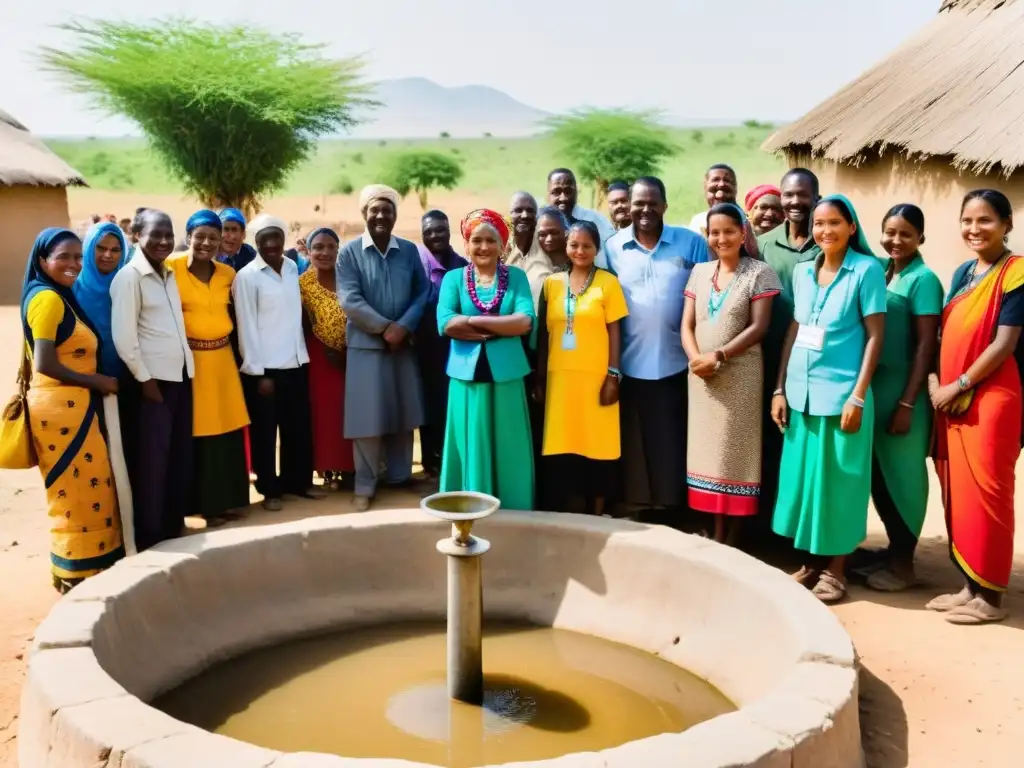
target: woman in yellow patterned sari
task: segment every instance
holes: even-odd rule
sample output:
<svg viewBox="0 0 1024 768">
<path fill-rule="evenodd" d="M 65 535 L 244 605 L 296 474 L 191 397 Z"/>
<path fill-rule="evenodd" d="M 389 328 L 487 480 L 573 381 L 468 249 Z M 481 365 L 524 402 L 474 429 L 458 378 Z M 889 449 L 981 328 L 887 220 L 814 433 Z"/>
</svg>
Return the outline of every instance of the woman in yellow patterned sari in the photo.
<svg viewBox="0 0 1024 768">
<path fill-rule="evenodd" d="M 27 399 L 30 431 L 46 490 L 51 529 L 51 568 L 55 587 L 63 593 L 87 577 L 106 569 L 124 555 L 116 486 L 110 460 L 103 419 L 102 396 L 117 392 L 117 379 L 97 373 L 101 342 L 89 319 L 83 314 L 71 289 L 82 268 L 82 243 L 72 231 L 51 227 L 38 235 L 28 262 L 22 293 L 21 314 L 27 353 L 34 370 Z"/>
</svg>

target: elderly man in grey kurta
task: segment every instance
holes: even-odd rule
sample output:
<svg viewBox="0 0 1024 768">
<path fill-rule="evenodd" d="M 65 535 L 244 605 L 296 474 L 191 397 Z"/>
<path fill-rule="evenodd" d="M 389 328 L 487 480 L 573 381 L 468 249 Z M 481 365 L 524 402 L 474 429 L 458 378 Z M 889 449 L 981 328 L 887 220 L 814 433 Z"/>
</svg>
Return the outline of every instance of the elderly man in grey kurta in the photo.
<svg viewBox="0 0 1024 768">
<path fill-rule="evenodd" d="M 367 510 L 376 491 L 383 452 L 389 484 L 400 485 L 411 480 L 414 430 L 424 423 L 424 408 L 417 359 L 410 345 L 428 300 L 429 286 L 415 243 L 392 236 L 397 216 L 398 193 L 386 186 L 376 184 L 363 190 L 359 199 L 366 226 L 365 234 L 342 247 L 337 262 L 337 287 L 340 303 L 347 316 L 347 352 L 344 436 L 353 440 L 356 469 L 354 509 Z"/>
</svg>

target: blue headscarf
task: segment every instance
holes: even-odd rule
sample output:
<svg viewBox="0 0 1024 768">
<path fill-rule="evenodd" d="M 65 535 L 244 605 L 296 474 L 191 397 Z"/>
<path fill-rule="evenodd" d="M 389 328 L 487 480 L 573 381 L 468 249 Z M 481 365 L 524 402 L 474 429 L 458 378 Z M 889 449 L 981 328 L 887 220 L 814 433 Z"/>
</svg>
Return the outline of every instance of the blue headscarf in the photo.
<svg viewBox="0 0 1024 768">
<path fill-rule="evenodd" d="M 61 297 L 79 319 L 96 334 L 101 351 L 102 341 L 92 321 L 81 308 L 71 288 L 60 285 L 51 279 L 40 267 L 40 261 L 45 259 L 56 246 L 68 239 L 79 240 L 78 236 L 69 229 L 51 227 L 40 232 L 35 241 L 29 256 L 23 283 L 21 306 L 22 322 L 26 340 L 33 345 L 34 340 L 27 322 L 27 307 L 33 297 L 42 290 L 53 290 Z"/>
<path fill-rule="evenodd" d="M 848 247 L 853 250 L 867 256 L 874 256 L 873 251 L 866 236 L 864 228 L 861 225 L 858 215 L 851 201 L 845 196 L 841 194 L 836 194 L 823 197 L 818 204 L 827 203 L 840 203 L 842 207 L 846 208 L 856 226 L 856 232 L 850 240 Z"/>
<path fill-rule="evenodd" d="M 198 226 L 209 226 L 215 228 L 219 231 L 223 231 L 223 224 L 221 216 L 209 209 L 201 209 L 188 218 L 186 225 L 186 234 L 191 234 Z"/>
<path fill-rule="evenodd" d="M 112 222 L 102 222 L 91 227 L 86 236 L 83 247 L 83 269 L 73 286 L 73 292 L 82 310 L 91 322 L 102 343 L 102 355 L 99 361 L 102 374 L 118 377 L 124 372 L 124 365 L 118 356 L 112 340 L 111 317 L 112 307 L 110 289 L 114 276 L 130 259 L 129 249 L 122 230 Z M 100 272 L 96 263 L 96 249 L 100 241 L 108 234 L 117 237 L 122 250 L 121 260 L 112 272 L 105 275 Z"/>
<path fill-rule="evenodd" d="M 225 208 L 220 211 L 219 217 L 222 223 L 234 222 L 239 224 L 243 230 L 247 227 L 247 222 L 243 213 L 238 208 Z"/>
</svg>

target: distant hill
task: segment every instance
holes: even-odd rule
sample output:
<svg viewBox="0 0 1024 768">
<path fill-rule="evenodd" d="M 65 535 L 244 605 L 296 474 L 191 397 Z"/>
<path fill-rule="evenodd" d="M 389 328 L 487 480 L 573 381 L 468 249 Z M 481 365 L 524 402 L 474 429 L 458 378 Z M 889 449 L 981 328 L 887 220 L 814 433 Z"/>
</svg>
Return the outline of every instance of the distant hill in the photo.
<svg viewBox="0 0 1024 768">
<path fill-rule="evenodd" d="M 531 107 L 494 88 L 478 85 L 447 88 L 425 78 L 403 78 L 378 82 L 374 97 L 384 105 L 363 115 L 367 121 L 345 136 L 356 138 L 436 138 L 444 131 L 456 138 L 474 138 L 489 133 L 497 137 L 523 137 L 540 133 L 539 122 L 549 117 L 549 113 Z"/>
</svg>

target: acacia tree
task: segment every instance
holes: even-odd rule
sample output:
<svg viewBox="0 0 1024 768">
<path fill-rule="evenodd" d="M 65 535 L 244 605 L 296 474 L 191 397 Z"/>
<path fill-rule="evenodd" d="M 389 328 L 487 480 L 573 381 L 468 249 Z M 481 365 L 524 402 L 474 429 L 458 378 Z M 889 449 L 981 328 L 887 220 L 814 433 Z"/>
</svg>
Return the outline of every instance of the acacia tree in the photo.
<svg viewBox="0 0 1024 768">
<path fill-rule="evenodd" d="M 382 180 L 404 197 L 412 190 L 417 193 L 421 207 L 425 211 L 428 205 L 428 190 L 438 187 L 450 190 L 455 188 L 463 176 L 463 168 L 459 162 L 446 154 L 425 150 L 413 150 L 393 154 L 385 160 L 382 169 Z"/>
<path fill-rule="evenodd" d="M 56 74 L 73 91 L 86 94 L 100 111 L 129 118 L 139 126 L 158 155 L 189 192 L 211 207 L 234 206 L 251 213 L 258 211 L 263 197 L 281 186 L 291 171 L 312 154 L 318 137 L 356 124 L 355 108 L 373 106 L 361 79 L 362 63 L 360 59 L 328 60 L 322 56 L 322 46 L 303 44 L 299 38 L 241 26 L 219 27 L 178 19 L 167 19 L 141 24 L 101 21 L 63 24 L 59 28 L 72 36 L 73 43 L 64 49 L 46 48 L 41 53 L 43 66 Z"/>
<path fill-rule="evenodd" d="M 678 150 L 667 129 L 659 123 L 657 113 L 610 110 L 584 109 L 551 118 L 546 123 L 552 130 L 551 136 L 572 165 L 578 178 L 593 185 L 595 205 L 603 202 L 610 181 L 620 179 L 632 182 L 638 177 L 656 174 L 663 160 L 675 154 Z"/>
</svg>

